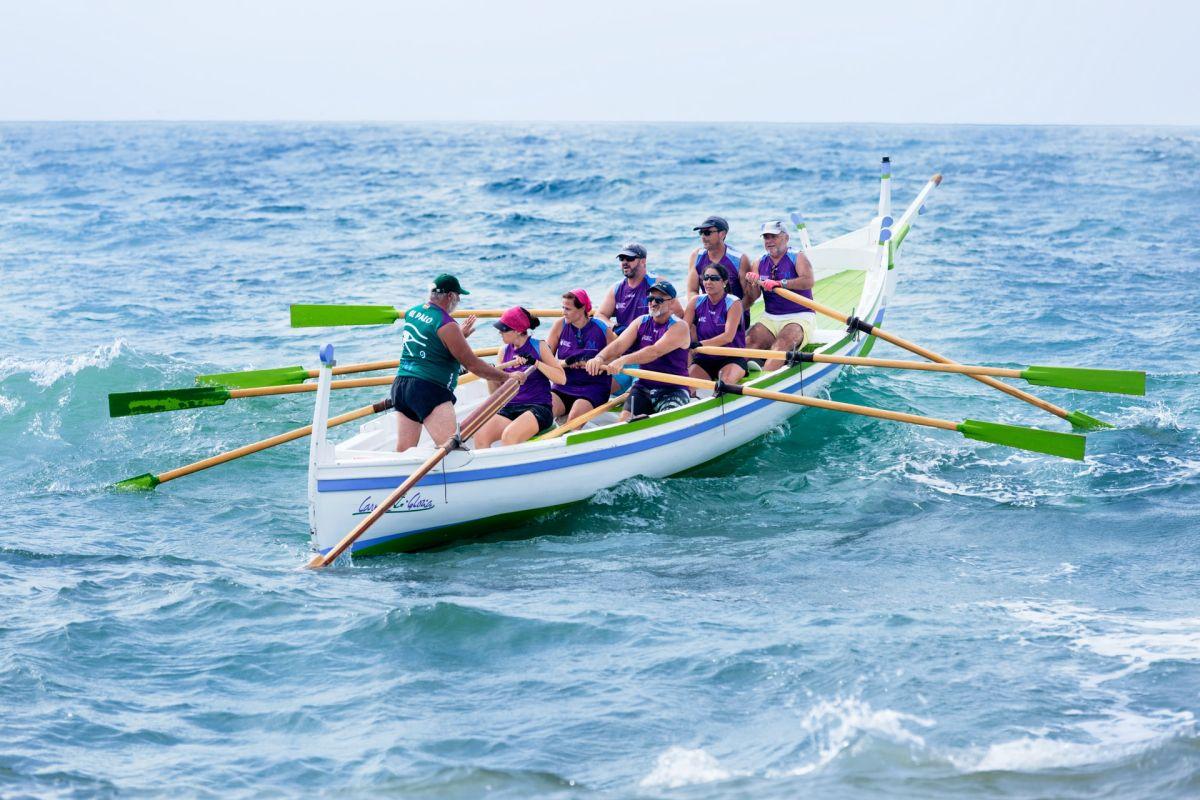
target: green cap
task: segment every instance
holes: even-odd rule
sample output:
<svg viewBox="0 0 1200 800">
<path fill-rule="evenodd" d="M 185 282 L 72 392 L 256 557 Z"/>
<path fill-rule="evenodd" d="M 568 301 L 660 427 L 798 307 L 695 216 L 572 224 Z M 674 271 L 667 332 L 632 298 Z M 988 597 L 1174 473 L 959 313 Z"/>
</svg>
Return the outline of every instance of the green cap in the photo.
<svg viewBox="0 0 1200 800">
<path fill-rule="evenodd" d="M 469 295 L 470 293 L 462 288 L 457 278 L 452 275 L 443 273 L 435 278 L 431 287 L 431 291 L 443 293 L 453 292 L 462 295 Z"/>
</svg>

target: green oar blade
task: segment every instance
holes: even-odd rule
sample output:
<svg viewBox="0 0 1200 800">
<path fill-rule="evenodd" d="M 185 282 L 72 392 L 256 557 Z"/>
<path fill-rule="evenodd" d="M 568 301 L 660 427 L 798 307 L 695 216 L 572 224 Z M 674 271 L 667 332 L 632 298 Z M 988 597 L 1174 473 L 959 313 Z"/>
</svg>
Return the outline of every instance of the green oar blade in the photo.
<svg viewBox="0 0 1200 800">
<path fill-rule="evenodd" d="M 1031 366 L 1021 372 L 1021 377 L 1031 384 L 1088 391 L 1118 393 L 1133 395 L 1145 395 L 1146 377 L 1144 372 L 1125 370 L 1099 369 L 1041 366 Z"/>
<path fill-rule="evenodd" d="M 370 305 L 291 305 L 291 327 L 343 326 L 348 325 L 382 325 L 394 323 L 401 316 L 394 306 Z"/>
<path fill-rule="evenodd" d="M 1078 435 L 967 419 L 956 427 L 966 438 L 1077 460 L 1083 460 L 1085 452 L 1085 437 Z"/>
<path fill-rule="evenodd" d="M 109 409 L 111 417 L 164 412 L 223 405 L 230 397 L 229 391 L 223 388 L 213 387 L 190 388 L 109 394 Z"/>
<path fill-rule="evenodd" d="M 157 476 L 149 473 L 146 473 L 141 475 L 126 479 L 112 485 L 113 489 L 130 491 L 147 490 L 153 490 L 160 482 Z"/>
<path fill-rule="evenodd" d="M 298 384 L 302 383 L 309 377 L 309 371 L 301 366 L 288 367 L 215 374 L 197 376 L 195 380 L 198 385 L 228 388 L 251 388 Z"/>
<path fill-rule="evenodd" d="M 1093 417 L 1081 411 L 1075 411 L 1069 413 L 1066 418 L 1075 428 L 1083 430 L 1095 430 L 1109 428 L 1113 428 L 1113 425 L 1102 420 Z"/>
</svg>

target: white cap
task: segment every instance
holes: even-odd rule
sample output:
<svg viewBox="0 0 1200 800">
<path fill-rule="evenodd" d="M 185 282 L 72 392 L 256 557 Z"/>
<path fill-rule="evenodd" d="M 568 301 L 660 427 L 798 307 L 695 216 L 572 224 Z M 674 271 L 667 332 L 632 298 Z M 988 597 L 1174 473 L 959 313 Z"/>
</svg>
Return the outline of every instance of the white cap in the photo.
<svg viewBox="0 0 1200 800">
<path fill-rule="evenodd" d="M 775 219 L 763 223 L 761 230 L 761 234 L 773 234 L 778 235 L 787 233 L 787 230 L 782 220 Z"/>
</svg>

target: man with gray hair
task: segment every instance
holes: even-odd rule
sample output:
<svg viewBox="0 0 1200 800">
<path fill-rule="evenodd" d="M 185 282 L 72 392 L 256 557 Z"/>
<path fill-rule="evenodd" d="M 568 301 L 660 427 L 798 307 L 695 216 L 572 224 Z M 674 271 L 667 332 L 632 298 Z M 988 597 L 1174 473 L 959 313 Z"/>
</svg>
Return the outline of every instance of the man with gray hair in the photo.
<svg viewBox="0 0 1200 800">
<path fill-rule="evenodd" d="M 404 312 L 403 345 L 399 367 L 391 389 L 391 399 L 397 415 L 397 451 L 404 451 L 417 445 L 423 426 L 436 445 L 441 445 L 457 432 L 454 392 L 462 366 L 483 379 L 502 382 L 513 376 L 524 382 L 524 372 L 507 373 L 485 362 L 474 353 L 466 340 L 474 330 L 476 318 L 470 315 L 461 325 L 455 323 L 451 315 L 457 306 L 461 295 L 469 294 L 453 275 L 441 274 L 431 284 L 428 301 L 409 308 Z"/>
<path fill-rule="evenodd" d="M 815 314 L 811 309 L 775 294 L 773 289 L 782 288 L 801 295 L 811 300 L 814 277 L 811 263 L 803 253 L 788 248 L 789 236 L 782 220 L 775 219 L 764 223 L 761 230 L 765 253 L 760 259 L 756 269 L 746 274 L 746 305 L 752 304 L 761 294 L 764 299 L 764 312 L 747 333 L 747 348 L 788 350 L 801 347 L 810 339 L 815 328 Z M 769 371 L 780 368 L 785 363 L 781 358 L 765 361 L 764 370 Z"/>
</svg>

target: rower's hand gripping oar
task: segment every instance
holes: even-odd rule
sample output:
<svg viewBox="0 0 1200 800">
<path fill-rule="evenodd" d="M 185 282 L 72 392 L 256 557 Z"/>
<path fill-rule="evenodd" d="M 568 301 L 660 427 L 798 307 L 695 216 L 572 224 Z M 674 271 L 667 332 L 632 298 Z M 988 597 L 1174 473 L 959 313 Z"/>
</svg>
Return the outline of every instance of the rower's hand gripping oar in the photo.
<svg viewBox="0 0 1200 800">
<path fill-rule="evenodd" d="M 1022 379 L 1031 384 L 1087 391 L 1145 395 L 1145 373 L 1136 371 L 1047 366 L 1033 366 L 1018 368 L 1003 368 L 980 366 L 832 355 L 793 350 L 788 351 L 710 346 L 700 346 L 693 351 L 700 354 L 749 358 L 782 359 L 790 365 L 801 363 L 824 363 L 972 375 L 981 375 Z"/>
<path fill-rule="evenodd" d="M 286 385 L 302 383 L 309 378 L 317 378 L 321 372 L 317 369 L 308 369 L 301 366 L 288 367 L 202 375 L 196 377 L 195 382 L 201 386 L 215 386 L 231 389 Z M 332 369 L 332 375 L 339 375 L 388 369 L 395 369 L 399 364 L 399 360 L 380 361 L 338 366 Z M 482 357 L 496 355 L 499 351 L 499 346 L 474 349 L 475 355 Z"/>
<path fill-rule="evenodd" d="M 326 553 L 317 555 L 305 565 L 312 570 L 322 568 L 333 562 L 390 509 L 419 481 L 452 451 L 469 439 L 490 419 L 517 394 L 522 383 L 514 377 L 507 380 L 460 423 L 458 432 L 437 448 L 435 452 L 376 507 L 372 512 Z M 537 367 L 531 367 L 524 372 L 527 377 Z"/>
<path fill-rule="evenodd" d="M 736 394 L 824 409 L 845 412 L 887 420 L 903 422 L 957 432 L 970 439 L 1082 461 L 1085 453 L 1085 437 L 1078 435 L 967 419 L 957 423 L 947 420 L 820 399 L 760 389 L 742 385 L 711 381 L 626 367 L 622 372 L 636 378 L 643 378 L 659 382 L 712 390 L 724 394 Z"/>
<path fill-rule="evenodd" d="M 907 350 L 930 361 L 945 364 L 957 364 L 951 360 L 899 337 L 856 317 L 850 317 L 832 308 L 781 287 L 773 289 L 780 296 L 848 325 L 848 329 L 871 335 Z M 971 374 L 969 377 L 1031 404 L 1070 422 L 1074 426 L 1084 430 L 1113 427 L 1109 424 L 1079 411 L 1072 412 L 986 375 Z"/>
<path fill-rule="evenodd" d="M 294 304 L 290 307 L 291 327 L 312 327 L 362 325 L 389 325 L 402 318 L 405 311 L 394 306 L 374 305 L 340 305 Z M 467 318 L 473 316 L 479 318 L 500 318 L 506 309 L 477 309 L 475 310 L 454 310 L 449 316 L 456 318 Z M 559 309 L 530 309 L 531 314 L 541 317 L 561 316 L 563 310 Z"/>
</svg>

